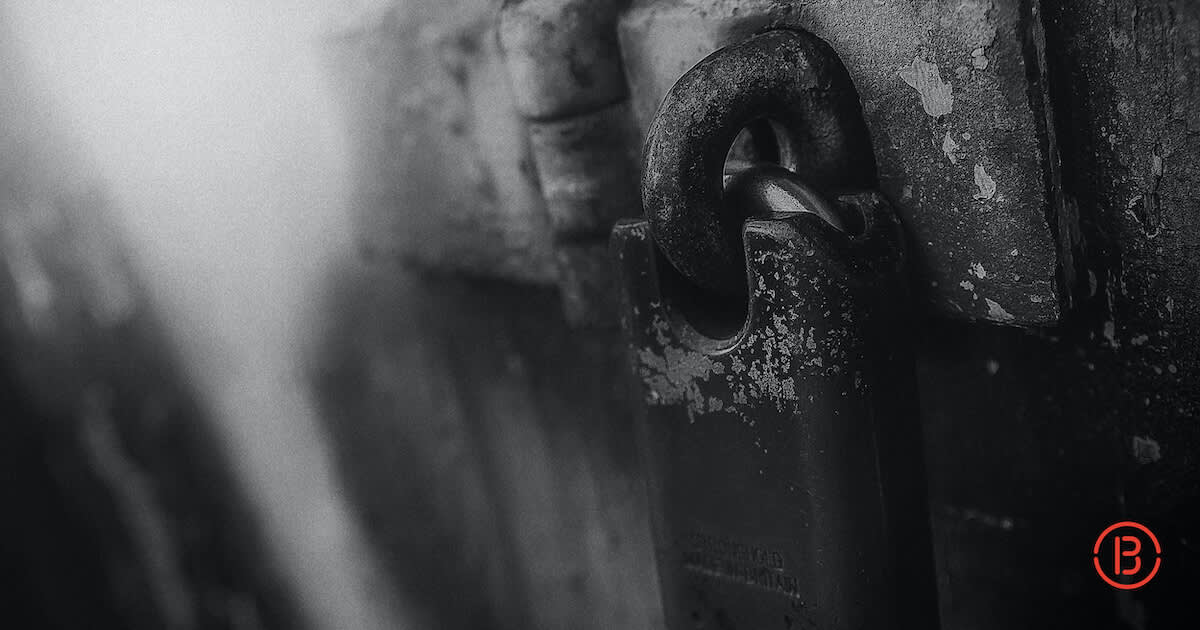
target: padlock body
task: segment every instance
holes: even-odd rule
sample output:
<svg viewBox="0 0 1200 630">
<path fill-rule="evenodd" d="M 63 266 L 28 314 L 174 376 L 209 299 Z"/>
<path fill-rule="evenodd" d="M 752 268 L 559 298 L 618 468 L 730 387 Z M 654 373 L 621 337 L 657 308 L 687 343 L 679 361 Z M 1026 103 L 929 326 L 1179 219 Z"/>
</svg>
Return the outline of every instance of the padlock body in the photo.
<svg viewBox="0 0 1200 630">
<path fill-rule="evenodd" d="M 703 303 L 684 306 L 671 268 L 657 256 L 645 224 L 618 225 L 613 242 L 623 274 L 627 328 L 637 380 L 646 405 L 639 426 L 654 521 L 658 567 L 669 628 L 928 628 L 937 622 L 912 362 L 905 324 L 908 308 L 898 227 L 880 196 L 866 193 L 852 200 L 866 215 L 867 233 L 849 238 L 813 215 L 750 221 L 745 230 L 750 297 L 744 326 L 728 339 L 713 339 L 691 325 Z"/>
</svg>

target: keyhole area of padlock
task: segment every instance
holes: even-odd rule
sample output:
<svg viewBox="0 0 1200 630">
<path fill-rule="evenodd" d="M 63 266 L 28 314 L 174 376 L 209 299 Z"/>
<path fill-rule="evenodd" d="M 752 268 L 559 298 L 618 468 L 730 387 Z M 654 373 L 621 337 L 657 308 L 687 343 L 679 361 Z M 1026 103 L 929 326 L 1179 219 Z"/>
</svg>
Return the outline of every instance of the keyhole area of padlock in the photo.
<svg viewBox="0 0 1200 630">
<path fill-rule="evenodd" d="M 778 165 L 789 170 L 795 170 L 798 162 L 797 155 L 797 148 L 781 124 L 767 117 L 753 119 L 737 133 L 726 154 L 723 172 L 723 180 L 726 185 L 734 177 L 752 167 L 764 164 Z"/>
</svg>

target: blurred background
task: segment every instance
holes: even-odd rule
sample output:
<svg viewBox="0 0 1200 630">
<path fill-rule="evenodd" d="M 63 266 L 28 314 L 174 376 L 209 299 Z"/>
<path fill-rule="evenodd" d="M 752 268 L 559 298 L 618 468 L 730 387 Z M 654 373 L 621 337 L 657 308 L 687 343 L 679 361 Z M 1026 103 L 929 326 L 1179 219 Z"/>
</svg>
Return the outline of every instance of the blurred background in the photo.
<svg viewBox="0 0 1200 630">
<path fill-rule="evenodd" d="M 553 279 L 544 216 L 522 124 L 505 104 L 512 100 L 493 29 L 497 3 L 364 1 L 12 2 L 0 11 L 0 422 L 4 495 L 3 556 L 19 587 L 2 596 L 26 628 L 392 628 L 577 627 L 580 614 L 597 627 L 645 627 L 658 607 L 644 508 L 633 471 L 620 344 L 613 327 L 576 336 L 565 323 Z M 372 233 L 465 273 L 416 272 L 370 242 Z M 586 372 L 562 369 L 578 361 L 592 363 Z"/>
<path fill-rule="evenodd" d="M 319 54 L 321 37 L 343 20 L 369 19 L 378 8 L 351 2 L 52 2 L 5 2 L 0 19 L 0 311 L 3 317 L 2 427 L 5 561 L 18 578 L 3 598 L 35 623 L 13 627 L 247 628 L 274 627 L 424 627 L 380 570 L 347 506 L 312 385 L 319 332 L 330 325 L 329 294 L 338 277 L 358 283 L 350 239 L 347 140 Z"/>
</svg>

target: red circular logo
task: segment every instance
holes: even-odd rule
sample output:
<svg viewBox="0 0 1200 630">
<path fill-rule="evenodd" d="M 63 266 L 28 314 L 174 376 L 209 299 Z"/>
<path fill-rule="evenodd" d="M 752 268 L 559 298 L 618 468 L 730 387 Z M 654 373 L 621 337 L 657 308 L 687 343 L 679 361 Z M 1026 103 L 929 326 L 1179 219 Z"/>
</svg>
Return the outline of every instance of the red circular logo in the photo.
<svg viewBox="0 0 1200 630">
<path fill-rule="evenodd" d="M 1115 588 L 1125 590 L 1137 589 L 1148 583 L 1158 572 L 1161 565 L 1161 547 L 1157 538 L 1150 529 L 1141 524 L 1131 521 L 1122 521 L 1109 526 L 1098 536 L 1093 548 L 1093 563 L 1097 572 L 1104 581 Z"/>
</svg>

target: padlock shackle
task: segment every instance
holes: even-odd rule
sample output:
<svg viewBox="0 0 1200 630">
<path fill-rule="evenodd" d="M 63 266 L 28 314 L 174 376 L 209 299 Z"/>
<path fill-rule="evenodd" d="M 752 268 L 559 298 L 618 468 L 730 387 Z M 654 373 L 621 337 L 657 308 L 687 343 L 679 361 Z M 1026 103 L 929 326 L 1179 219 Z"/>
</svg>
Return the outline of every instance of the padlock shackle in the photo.
<svg viewBox="0 0 1200 630">
<path fill-rule="evenodd" d="M 759 165 L 747 169 L 729 179 L 725 186 L 724 195 L 726 206 L 741 209 L 746 218 L 786 214 L 806 213 L 819 216 L 840 232 L 851 237 L 860 235 L 865 228 L 863 217 L 838 206 L 832 203 L 792 171 L 779 166 L 769 165 Z"/>
<path fill-rule="evenodd" d="M 740 228 L 746 216 L 744 209 L 729 207 L 724 194 L 724 171 L 727 152 L 741 130 L 756 120 L 767 119 L 789 153 L 789 167 L 820 192 L 827 194 L 846 189 L 862 189 L 876 187 L 875 161 L 857 94 L 847 72 L 832 49 L 819 38 L 797 29 L 769 30 L 710 54 L 681 76 L 664 99 L 650 127 L 643 151 L 642 194 L 644 208 L 655 240 L 665 257 L 689 280 L 706 289 L 728 296 L 746 296 L 747 290 Z"/>
</svg>

